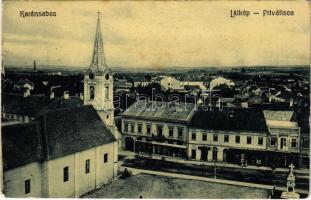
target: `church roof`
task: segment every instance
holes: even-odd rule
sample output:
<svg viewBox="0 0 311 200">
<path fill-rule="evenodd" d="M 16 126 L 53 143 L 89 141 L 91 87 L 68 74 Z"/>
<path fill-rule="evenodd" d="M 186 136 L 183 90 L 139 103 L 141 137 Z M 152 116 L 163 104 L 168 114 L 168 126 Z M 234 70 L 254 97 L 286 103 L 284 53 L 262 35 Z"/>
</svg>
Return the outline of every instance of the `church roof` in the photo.
<svg viewBox="0 0 311 200">
<path fill-rule="evenodd" d="M 184 103 L 174 104 L 171 102 L 149 101 L 137 101 L 132 105 L 125 111 L 123 112 L 122 117 L 125 118 L 132 118 L 152 120 L 159 121 L 165 121 L 181 123 L 189 123 L 191 118 L 193 115 L 195 109 L 195 105 L 191 103 Z"/>
<path fill-rule="evenodd" d="M 47 112 L 43 116 L 43 122 L 46 130 L 45 134 L 46 152 L 46 158 L 44 158 L 48 160 L 80 151 L 92 148 L 96 146 L 108 143 L 114 142 L 115 140 L 114 136 L 102 121 L 93 106 L 90 105 L 86 106 L 69 109 L 60 109 Z"/>
<path fill-rule="evenodd" d="M 34 162 L 41 160 L 42 156 L 40 136 L 39 126 L 38 123 L 26 124 L 22 123 L 18 124 L 3 126 L 2 124 L 2 137 L 3 169 L 4 171 Z"/>
<path fill-rule="evenodd" d="M 101 145 L 113 142 L 115 141 L 114 136 L 101 120 L 96 111 L 92 106 L 84 106 L 82 107 L 58 109 L 44 113 L 40 118 L 39 122 L 7 125 L 2 127 L 3 156 L 4 160 L 4 171 L 34 162 L 39 161 L 50 160 L 92 148 Z"/>
</svg>

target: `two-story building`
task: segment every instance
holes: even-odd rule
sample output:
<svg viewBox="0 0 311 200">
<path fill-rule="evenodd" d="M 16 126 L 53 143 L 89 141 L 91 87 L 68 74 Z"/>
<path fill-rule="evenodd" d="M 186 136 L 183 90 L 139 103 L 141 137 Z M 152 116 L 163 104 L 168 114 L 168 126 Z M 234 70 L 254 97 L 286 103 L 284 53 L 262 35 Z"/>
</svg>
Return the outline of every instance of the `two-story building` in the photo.
<svg viewBox="0 0 311 200">
<path fill-rule="evenodd" d="M 211 161 L 230 162 L 240 164 L 241 162 L 241 156 L 251 164 L 262 164 L 266 161 L 262 151 L 266 151 L 268 134 L 267 129 L 262 111 L 258 109 L 234 108 L 225 107 L 221 109 L 215 108 L 206 111 L 202 109 L 198 110 L 194 115 L 189 126 L 189 145 L 188 152 L 189 158 L 194 160 Z"/>
<path fill-rule="evenodd" d="M 220 108 L 214 107 L 206 109 L 202 107 L 196 108 L 194 104 L 181 103 L 177 105 L 171 102 L 165 102 L 137 101 L 122 114 L 122 145 L 123 149 L 139 153 L 144 152 L 150 155 L 157 155 L 170 156 L 199 161 L 213 161 L 247 165 L 260 165 L 282 167 L 287 167 L 288 163 L 293 163 L 299 167 L 299 150 L 300 128 L 292 117 L 293 111 L 279 111 L 263 110 L 260 108 L 244 108 L 226 107 Z"/>
<path fill-rule="evenodd" d="M 300 148 L 299 150 L 300 144 L 300 128 L 297 122 L 293 121 L 293 117 L 294 111 L 267 110 L 262 111 L 264 114 L 269 133 L 269 139 L 267 149 L 268 151 L 273 152 L 273 158 L 271 155 L 271 160 L 279 166 L 285 167 L 292 162 L 296 166 L 300 166 L 299 158 Z"/>
<path fill-rule="evenodd" d="M 137 101 L 122 114 L 122 146 L 125 150 L 134 151 L 138 153 L 144 152 L 143 153 L 169 156 L 176 157 L 186 158 L 187 154 L 188 132 L 188 125 L 195 111 L 195 107 L 194 104 L 186 103 L 160 102 L 154 101 Z"/>
</svg>

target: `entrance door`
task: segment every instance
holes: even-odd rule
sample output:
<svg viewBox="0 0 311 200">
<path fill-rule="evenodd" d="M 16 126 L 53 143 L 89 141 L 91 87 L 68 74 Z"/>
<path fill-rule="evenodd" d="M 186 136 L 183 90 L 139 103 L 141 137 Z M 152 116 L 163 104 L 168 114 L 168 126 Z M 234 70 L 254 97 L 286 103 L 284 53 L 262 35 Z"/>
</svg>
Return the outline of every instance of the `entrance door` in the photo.
<svg viewBox="0 0 311 200">
<path fill-rule="evenodd" d="M 207 161 L 208 152 L 207 148 L 201 148 L 201 160 L 206 161 Z"/>
<path fill-rule="evenodd" d="M 132 138 L 128 137 L 126 138 L 125 139 L 125 150 L 130 151 L 134 151 L 134 140 Z"/>
<path fill-rule="evenodd" d="M 218 151 L 216 147 L 214 147 L 213 150 L 213 155 L 212 153 L 213 157 L 212 155 L 213 161 L 217 161 L 217 155 Z"/>
<path fill-rule="evenodd" d="M 223 162 L 227 162 L 228 158 L 227 160 L 228 154 L 229 149 L 228 151 L 228 149 L 224 149 L 223 152 Z"/>
</svg>

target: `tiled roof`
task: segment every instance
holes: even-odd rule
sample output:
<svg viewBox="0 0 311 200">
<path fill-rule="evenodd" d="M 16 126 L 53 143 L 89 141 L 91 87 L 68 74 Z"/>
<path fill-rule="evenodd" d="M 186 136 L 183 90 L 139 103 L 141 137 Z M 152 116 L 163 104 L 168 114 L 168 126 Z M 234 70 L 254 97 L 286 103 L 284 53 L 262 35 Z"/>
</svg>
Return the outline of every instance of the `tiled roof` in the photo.
<svg viewBox="0 0 311 200">
<path fill-rule="evenodd" d="M 260 109 L 248 108 L 239 108 L 225 107 L 220 109 L 218 108 L 213 108 L 206 111 L 201 109 L 196 112 L 191 121 L 190 126 L 191 127 L 202 129 L 216 130 L 233 131 L 238 131 L 261 132 L 267 132 L 267 127 L 263 113 Z"/>
<path fill-rule="evenodd" d="M 43 95 L 33 95 L 25 97 L 23 95 L 17 94 L 11 94 L 5 93 L 3 94 L 2 95 L 2 112 L 30 116 L 35 116 L 39 114 L 43 111 L 47 109 L 61 108 L 64 107 L 74 107 L 83 105 L 83 103 L 81 99 L 77 97 L 71 97 L 68 99 L 60 98 L 56 98 L 50 99 L 50 97 Z"/>
<path fill-rule="evenodd" d="M 111 132 L 102 121 L 96 111 L 92 106 L 84 106 L 75 108 L 57 109 L 44 113 L 40 118 L 40 123 L 36 122 L 29 124 L 22 124 L 2 126 L 3 155 L 4 159 L 4 170 L 8 170 L 14 168 L 37 161 L 48 160 L 54 159 L 63 156 L 89 149 L 101 145 L 114 142 L 115 138 Z M 39 129 L 39 124 L 42 127 Z"/>
<path fill-rule="evenodd" d="M 137 101 L 132 105 L 125 111 L 123 112 L 122 117 L 129 118 L 134 118 L 150 120 L 161 121 L 167 121 L 183 123 L 189 123 L 191 118 L 193 115 L 195 107 L 195 105 L 191 103 L 184 103 L 174 104 L 171 102 L 149 101 Z"/>
<path fill-rule="evenodd" d="M 114 142 L 115 140 L 114 136 L 102 121 L 93 106 L 90 105 L 81 107 L 69 109 L 59 109 L 47 112 L 42 116 L 45 126 L 46 133 L 44 133 L 46 136 L 44 141 L 47 145 L 46 146 L 46 159 L 48 160 L 80 151 L 95 147 L 96 146 L 108 143 Z"/>
<path fill-rule="evenodd" d="M 2 126 L 2 140 L 3 162 L 3 167 L 4 171 L 24 165 L 36 161 L 41 160 L 42 156 L 41 145 L 41 140 L 38 123 L 34 123 L 32 124 L 22 124 L 7 126 Z"/>
</svg>

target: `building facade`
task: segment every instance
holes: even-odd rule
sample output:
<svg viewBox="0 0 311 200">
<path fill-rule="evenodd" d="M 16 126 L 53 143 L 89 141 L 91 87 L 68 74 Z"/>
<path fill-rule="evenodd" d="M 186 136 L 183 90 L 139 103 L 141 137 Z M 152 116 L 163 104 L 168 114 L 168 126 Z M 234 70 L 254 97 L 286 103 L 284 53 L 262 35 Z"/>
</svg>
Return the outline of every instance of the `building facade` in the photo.
<svg viewBox="0 0 311 200">
<path fill-rule="evenodd" d="M 161 103 L 153 102 L 148 102 L 147 109 L 142 111 L 137 102 L 126 110 L 122 116 L 122 147 L 126 150 L 133 151 L 139 154 L 147 154 L 152 157 L 151 155 L 175 157 L 182 159 L 212 162 L 224 162 L 238 164 L 243 166 L 252 165 L 278 167 L 286 167 L 290 162 L 300 167 L 299 154 L 299 146 L 300 130 L 295 121 L 279 122 L 276 126 L 266 113 L 272 113 L 275 111 L 263 111 L 258 108 L 235 108 L 231 107 L 219 108 L 213 108 L 209 110 L 205 110 L 201 108 L 196 109 L 195 105 L 189 104 L 192 108 L 191 112 L 187 112 L 183 104 L 174 105 L 178 107 L 173 109 L 179 110 L 180 118 L 170 118 L 174 112 L 170 111 L 170 103 L 163 103 L 161 108 L 151 110 L 152 105 Z M 280 122 L 287 125 L 280 126 Z M 281 116 L 278 112 L 276 115 Z"/>
<path fill-rule="evenodd" d="M 150 155 L 155 154 L 177 157 L 183 158 L 187 156 L 187 140 L 188 127 L 187 125 L 194 111 L 194 104 L 182 104 L 178 105 L 166 103 L 161 104 L 161 105 L 156 102 L 149 102 L 145 101 L 143 102 L 137 102 L 126 110 L 122 115 L 122 145 L 123 149 L 136 152 Z M 185 109 L 179 109 L 176 107 L 182 107 Z"/>
</svg>

